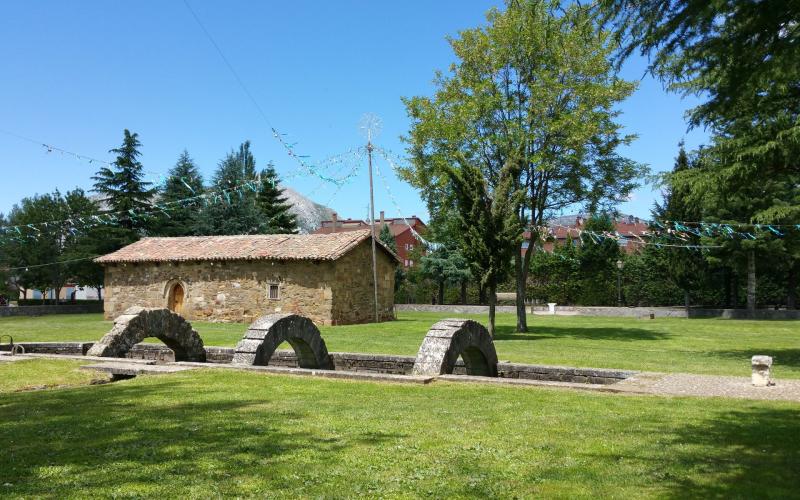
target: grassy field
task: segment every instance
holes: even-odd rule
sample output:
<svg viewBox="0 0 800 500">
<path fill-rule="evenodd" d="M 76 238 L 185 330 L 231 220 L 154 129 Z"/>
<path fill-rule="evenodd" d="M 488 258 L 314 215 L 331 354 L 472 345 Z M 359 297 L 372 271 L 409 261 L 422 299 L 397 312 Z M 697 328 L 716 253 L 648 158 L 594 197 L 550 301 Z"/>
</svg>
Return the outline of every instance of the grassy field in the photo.
<svg viewBox="0 0 800 500">
<path fill-rule="evenodd" d="M 17 393 L 0 393 L 0 434 L 4 438 L 0 459 L 0 495 L 7 497 L 185 497 L 249 496 L 290 497 L 580 497 L 791 497 L 800 489 L 800 405 L 736 400 L 617 396 L 545 389 L 439 383 L 427 386 L 325 380 L 227 371 L 195 371 L 145 377 L 110 384 Z M 0 379 L 16 377 L 15 371 L 38 372 L 53 361 L 36 360 L 0 364 Z M 54 364 L 69 378 L 77 363 Z"/>
<path fill-rule="evenodd" d="M 59 387 L 59 388 L 84 385 L 93 383 L 97 381 L 106 381 L 109 377 L 94 371 L 80 370 L 81 362 L 69 360 L 30 360 L 0 364 L 0 394 L 18 391 L 38 390 Z"/>
<path fill-rule="evenodd" d="M 533 316 L 529 318 L 531 333 L 513 334 L 515 319 L 512 314 L 499 314 L 496 347 L 500 359 L 517 362 L 656 371 L 748 376 L 750 371 L 749 358 L 755 354 L 767 354 L 775 357 L 775 373 L 778 378 L 800 378 L 800 321 L 756 321 L 705 319 L 680 319 L 670 318 L 651 320 L 622 318 L 547 316 Z M 320 328 L 329 350 L 337 351 L 415 355 L 428 328 L 435 322 L 453 314 L 419 313 L 398 313 L 398 321 L 384 323 Z M 100 315 L 55 315 L 35 318 L 0 318 L 0 333 L 13 335 L 16 341 L 90 341 L 98 339 L 109 330 L 111 323 L 103 321 Z M 194 322 L 194 326 L 202 336 L 206 345 L 234 346 L 247 328 L 242 324 Z M 485 317 L 478 315 L 459 315 L 485 322 Z"/>
</svg>

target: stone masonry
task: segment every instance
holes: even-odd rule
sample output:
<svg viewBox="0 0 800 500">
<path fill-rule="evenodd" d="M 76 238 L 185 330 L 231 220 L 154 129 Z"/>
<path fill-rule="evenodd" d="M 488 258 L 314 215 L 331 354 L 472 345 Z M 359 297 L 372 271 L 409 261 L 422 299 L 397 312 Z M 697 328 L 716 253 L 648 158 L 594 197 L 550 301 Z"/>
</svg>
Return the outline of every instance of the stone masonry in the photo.
<svg viewBox="0 0 800 500">
<path fill-rule="evenodd" d="M 266 366 L 270 361 L 278 346 L 287 341 L 294 350 L 299 368 L 333 369 L 334 367 L 325 343 L 318 329 L 311 320 L 302 316 L 290 314 L 272 314 L 260 318 L 250 325 L 242 340 L 236 346 L 232 360 L 233 364 L 255 365 Z"/>
<path fill-rule="evenodd" d="M 180 316 L 167 309 L 147 309 L 140 307 L 131 307 L 115 320 L 113 328 L 97 343 L 92 346 L 87 353 L 88 356 L 113 357 L 125 357 L 132 348 L 147 337 L 154 337 L 159 339 L 172 350 L 176 361 L 206 361 L 206 354 L 202 340 L 196 331 L 192 329 L 191 325 Z"/>
<path fill-rule="evenodd" d="M 456 366 L 459 356 L 463 359 L 467 374 L 496 377 L 498 361 L 496 351 L 491 337 L 485 327 L 475 321 L 463 319 L 445 319 L 434 324 L 426 335 L 416 357 L 412 375 L 431 375 L 452 374 Z"/>
<path fill-rule="evenodd" d="M 370 241 L 368 237 L 336 260 L 278 260 L 260 259 L 151 262 L 105 262 L 105 317 L 110 320 L 135 304 L 153 309 L 168 307 L 170 289 L 177 283 L 181 283 L 185 293 L 181 315 L 190 320 L 249 322 L 269 313 L 290 313 L 303 315 L 321 325 L 363 323 L 374 321 Z M 394 270 L 397 262 L 387 251 L 377 253 L 380 321 L 394 319 Z M 278 284 L 280 293 L 277 299 L 269 297 L 269 286 Z"/>
</svg>

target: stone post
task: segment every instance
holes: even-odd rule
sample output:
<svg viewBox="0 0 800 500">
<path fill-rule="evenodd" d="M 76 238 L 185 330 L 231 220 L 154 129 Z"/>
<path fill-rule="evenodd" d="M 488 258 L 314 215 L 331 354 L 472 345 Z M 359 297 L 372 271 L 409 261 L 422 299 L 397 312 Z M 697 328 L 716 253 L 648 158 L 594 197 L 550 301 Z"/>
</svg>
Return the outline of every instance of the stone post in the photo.
<svg viewBox="0 0 800 500">
<path fill-rule="evenodd" d="M 556 314 L 556 307 L 557 303 L 548 303 L 548 310 L 549 314 L 554 315 Z"/>
<path fill-rule="evenodd" d="M 757 355 L 752 357 L 751 361 L 752 369 L 752 385 L 758 387 L 766 387 L 774 384 L 771 377 L 771 368 L 773 361 L 772 357 L 763 355 Z"/>
</svg>

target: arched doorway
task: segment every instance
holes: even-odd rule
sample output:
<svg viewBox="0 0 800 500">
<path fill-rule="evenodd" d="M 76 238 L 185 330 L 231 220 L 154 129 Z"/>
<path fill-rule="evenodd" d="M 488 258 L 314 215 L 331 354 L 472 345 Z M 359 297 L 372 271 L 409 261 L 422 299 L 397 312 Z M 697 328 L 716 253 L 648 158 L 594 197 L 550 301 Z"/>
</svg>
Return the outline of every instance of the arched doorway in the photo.
<svg viewBox="0 0 800 500">
<path fill-rule="evenodd" d="M 182 314 L 183 303 L 184 301 L 185 292 L 184 288 L 181 283 L 174 283 L 170 289 L 168 296 L 168 309 L 178 314 Z"/>
</svg>

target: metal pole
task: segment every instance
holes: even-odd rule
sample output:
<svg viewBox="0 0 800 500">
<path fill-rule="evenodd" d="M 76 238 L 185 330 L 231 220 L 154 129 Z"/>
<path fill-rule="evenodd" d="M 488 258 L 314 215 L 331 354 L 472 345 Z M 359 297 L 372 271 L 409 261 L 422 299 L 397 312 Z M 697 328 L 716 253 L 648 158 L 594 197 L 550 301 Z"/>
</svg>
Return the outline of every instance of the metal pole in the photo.
<svg viewBox="0 0 800 500">
<path fill-rule="evenodd" d="M 620 307 L 622 306 L 621 283 L 621 269 L 618 268 L 617 271 L 617 306 Z"/>
<path fill-rule="evenodd" d="M 378 288 L 376 256 L 376 236 L 374 204 L 373 182 L 372 161 L 372 155 L 373 147 L 371 143 L 371 131 L 368 131 L 368 142 L 367 146 L 369 171 L 370 199 L 371 236 L 372 256 L 372 263 L 374 294 L 374 301 L 375 323 L 379 322 Z"/>
</svg>

